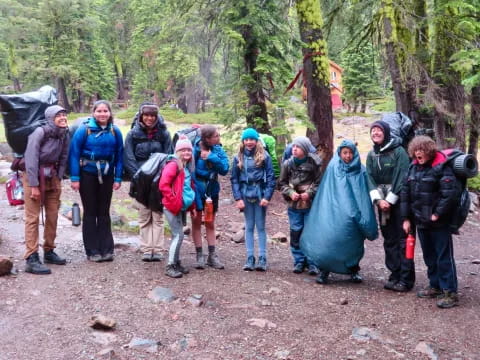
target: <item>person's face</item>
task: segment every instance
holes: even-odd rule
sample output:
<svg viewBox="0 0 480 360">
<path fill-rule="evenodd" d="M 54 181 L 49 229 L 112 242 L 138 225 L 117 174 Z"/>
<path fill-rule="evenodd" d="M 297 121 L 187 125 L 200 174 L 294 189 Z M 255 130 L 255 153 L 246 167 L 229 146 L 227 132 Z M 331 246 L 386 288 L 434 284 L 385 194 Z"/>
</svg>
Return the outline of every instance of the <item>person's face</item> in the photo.
<svg viewBox="0 0 480 360">
<path fill-rule="evenodd" d="M 143 114 L 142 117 L 142 121 L 145 125 L 146 127 L 151 128 L 154 124 L 157 118 L 158 117 L 154 114 Z"/>
<path fill-rule="evenodd" d="M 191 160 L 192 156 L 192 150 L 188 148 L 185 148 L 180 150 L 180 159 L 185 163 Z"/>
<path fill-rule="evenodd" d="M 105 104 L 99 104 L 94 111 L 93 115 L 96 120 L 100 125 L 104 126 L 108 124 L 108 121 L 111 115 L 110 111 L 107 105 Z"/>
<path fill-rule="evenodd" d="M 243 142 L 246 149 L 250 151 L 254 149 L 255 148 L 257 144 L 257 140 L 249 138 L 245 139 L 244 138 Z"/>
<path fill-rule="evenodd" d="M 372 141 L 376 144 L 382 144 L 384 140 L 384 134 L 383 130 L 379 127 L 376 126 L 372 128 L 371 133 L 371 137 Z"/>
<path fill-rule="evenodd" d="M 416 159 L 419 164 L 422 165 L 429 161 L 430 159 L 427 155 L 423 150 L 416 150 L 414 153 Z"/>
<path fill-rule="evenodd" d="M 66 112 L 62 111 L 55 115 L 54 122 L 54 124 L 58 127 L 62 128 L 66 128 L 68 125 L 67 120 L 67 116 Z"/>
<path fill-rule="evenodd" d="M 346 147 L 342 147 L 340 151 L 340 158 L 347 164 L 349 164 L 353 159 L 353 152 L 350 148 Z"/>
<path fill-rule="evenodd" d="M 298 146 L 294 144 L 292 148 L 292 154 L 295 158 L 299 159 L 303 159 L 305 156 L 306 155 L 303 149 Z"/>
<path fill-rule="evenodd" d="M 216 133 L 211 136 L 212 137 L 206 138 L 207 144 L 207 145 L 212 146 L 216 145 L 220 143 L 220 136 L 218 132 L 214 132 Z"/>
</svg>

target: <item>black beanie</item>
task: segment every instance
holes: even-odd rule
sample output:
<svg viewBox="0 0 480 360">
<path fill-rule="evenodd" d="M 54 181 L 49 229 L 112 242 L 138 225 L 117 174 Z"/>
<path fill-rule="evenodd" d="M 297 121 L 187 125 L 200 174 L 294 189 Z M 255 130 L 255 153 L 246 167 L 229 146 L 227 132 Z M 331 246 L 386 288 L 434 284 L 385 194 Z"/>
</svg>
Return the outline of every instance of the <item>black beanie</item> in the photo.
<svg viewBox="0 0 480 360">
<path fill-rule="evenodd" d="M 383 144 L 385 144 L 389 142 L 390 140 L 390 128 L 389 124 L 384 121 L 380 120 L 378 120 L 371 124 L 370 129 L 370 133 L 373 128 L 376 127 L 380 128 L 384 134 L 384 140 Z"/>
</svg>

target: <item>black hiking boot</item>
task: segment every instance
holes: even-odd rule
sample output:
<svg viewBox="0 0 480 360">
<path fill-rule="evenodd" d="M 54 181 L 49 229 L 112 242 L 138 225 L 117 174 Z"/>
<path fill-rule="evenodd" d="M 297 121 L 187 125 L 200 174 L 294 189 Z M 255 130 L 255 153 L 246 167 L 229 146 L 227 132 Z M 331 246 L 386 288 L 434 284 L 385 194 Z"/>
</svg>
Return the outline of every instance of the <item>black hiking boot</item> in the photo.
<svg viewBox="0 0 480 360">
<path fill-rule="evenodd" d="M 263 272 L 267 270 L 267 260 L 265 256 L 260 256 L 258 260 L 258 263 L 256 267 L 254 268 L 258 271 L 262 271 Z"/>
<path fill-rule="evenodd" d="M 176 268 L 176 264 L 170 264 L 166 266 L 165 275 L 166 275 L 173 278 L 180 278 L 183 276 L 182 272 L 181 272 Z"/>
<path fill-rule="evenodd" d="M 294 264 L 293 272 L 297 274 L 299 274 L 303 272 L 305 267 L 305 263 L 301 262 Z"/>
<path fill-rule="evenodd" d="M 49 251 L 44 253 L 44 262 L 50 264 L 61 265 L 65 265 L 66 263 L 66 259 L 62 258 L 56 254 L 53 250 L 51 250 Z"/>
<path fill-rule="evenodd" d="M 320 284 L 324 285 L 328 283 L 328 279 L 329 273 L 328 271 L 324 271 L 322 270 L 316 279 L 316 282 Z"/>
<path fill-rule="evenodd" d="M 189 270 L 183 266 L 182 267 L 181 262 L 180 260 L 175 264 L 176 270 L 177 270 L 181 272 L 183 274 L 189 274 Z"/>
<path fill-rule="evenodd" d="M 362 283 L 363 279 L 361 275 L 357 272 L 355 272 L 351 274 L 351 278 L 350 279 L 352 283 Z"/>
<path fill-rule="evenodd" d="M 42 275 L 47 274 L 51 274 L 51 270 L 47 267 L 40 261 L 39 256 L 37 252 L 35 252 L 26 259 L 26 263 L 25 272 Z"/>
</svg>

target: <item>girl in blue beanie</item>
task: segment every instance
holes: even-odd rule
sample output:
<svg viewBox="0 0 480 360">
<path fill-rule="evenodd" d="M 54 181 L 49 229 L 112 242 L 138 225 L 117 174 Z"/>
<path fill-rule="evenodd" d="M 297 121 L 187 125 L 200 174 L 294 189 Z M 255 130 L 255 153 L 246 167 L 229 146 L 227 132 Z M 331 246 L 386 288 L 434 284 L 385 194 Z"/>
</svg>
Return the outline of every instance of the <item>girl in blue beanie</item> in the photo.
<svg viewBox="0 0 480 360">
<path fill-rule="evenodd" d="M 241 141 L 238 154 L 234 157 L 232 166 L 231 177 L 232 191 L 238 209 L 244 213 L 245 221 L 245 239 L 247 258 L 243 270 L 248 271 L 266 271 L 267 267 L 267 260 L 266 245 L 267 239 L 265 227 L 266 213 L 266 209 L 273 194 L 275 187 L 275 177 L 271 158 L 259 140 L 259 135 L 255 129 L 251 128 L 246 128 L 242 134 Z M 258 260 L 257 265 L 254 255 L 254 230 L 256 226 L 258 237 Z"/>
</svg>

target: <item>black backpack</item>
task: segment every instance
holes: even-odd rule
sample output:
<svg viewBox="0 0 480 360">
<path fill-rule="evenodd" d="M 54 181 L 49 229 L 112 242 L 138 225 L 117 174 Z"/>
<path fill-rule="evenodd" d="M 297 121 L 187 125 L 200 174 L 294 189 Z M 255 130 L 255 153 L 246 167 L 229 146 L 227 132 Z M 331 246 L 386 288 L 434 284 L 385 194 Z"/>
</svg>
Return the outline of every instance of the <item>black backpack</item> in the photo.
<svg viewBox="0 0 480 360">
<path fill-rule="evenodd" d="M 200 125 L 193 124 L 191 127 L 180 130 L 175 133 L 172 140 L 172 148 L 174 149 L 177 142 L 181 135 L 185 135 L 191 142 L 193 147 L 197 141 L 201 136 L 200 129 Z"/>
<path fill-rule="evenodd" d="M 471 201 L 467 186 L 467 179 L 476 176 L 478 172 L 478 164 L 476 159 L 470 154 L 466 154 L 459 150 L 455 149 L 446 149 L 441 152 L 448 158 L 444 166 L 450 166 L 453 170 L 456 180 L 457 198 L 457 202 L 449 224 L 453 234 L 459 234 L 459 230 L 466 220 L 468 216 L 471 204 Z"/>
<path fill-rule="evenodd" d="M 148 208 L 153 211 L 163 212 L 162 199 L 162 195 L 159 189 L 159 182 L 163 168 L 164 168 L 167 162 L 168 155 L 163 153 L 152 153 L 149 158 L 136 172 L 131 181 L 129 195 Z"/>
<path fill-rule="evenodd" d="M 408 116 L 401 112 L 395 112 L 393 113 L 387 113 L 382 115 L 381 120 L 387 123 L 390 127 L 390 131 L 391 141 L 396 145 L 401 145 L 406 149 L 410 141 L 415 135 L 413 127 L 413 122 Z"/>
</svg>

